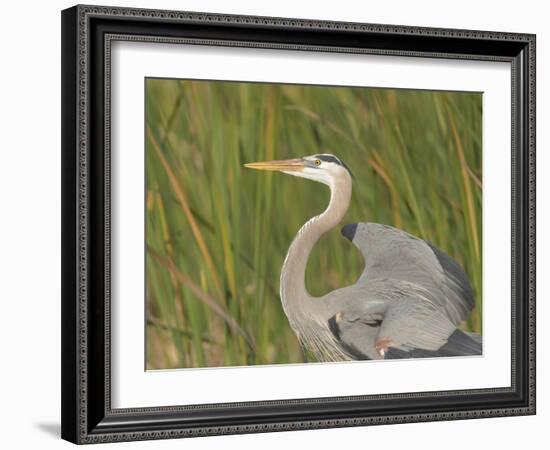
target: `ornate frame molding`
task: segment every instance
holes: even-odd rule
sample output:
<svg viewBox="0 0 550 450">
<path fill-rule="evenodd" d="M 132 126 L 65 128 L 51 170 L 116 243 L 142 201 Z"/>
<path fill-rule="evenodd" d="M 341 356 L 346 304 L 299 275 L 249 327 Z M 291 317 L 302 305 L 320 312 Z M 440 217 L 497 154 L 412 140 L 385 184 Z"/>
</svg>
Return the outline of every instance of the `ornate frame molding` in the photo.
<svg viewBox="0 0 550 450">
<path fill-rule="evenodd" d="M 76 6 L 63 12 L 63 130 L 63 271 L 62 315 L 63 333 L 63 363 L 62 436 L 75 443 L 89 443 L 352 426 L 535 414 L 535 35 L 522 34 L 263 17 L 225 15 L 94 6 Z M 110 85 L 111 43 L 116 40 L 264 48 L 500 61 L 512 63 L 512 148 L 513 160 L 512 255 L 513 303 L 512 384 L 510 388 L 351 397 L 339 397 L 244 403 L 112 410 L 110 399 Z M 353 401 L 378 402 L 395 399 L 408 406 L 407 412 L 383 413 L 384 408 L 374 408 L 355 414 L 351 409 L 337 417 L 322 409 L 328 405 Z M 243 409 L 277 410 L 277 417 L 269 421 L 243 420 Z M 169 35 L 153 35 L 124 29 L 130 23 L 144 31 L 153 23 L 161 24 L 171 31 Z M 216 422 L 209 412 L 222 409 L 237 410 L 234 423 Z M 288 414 L 285 421 L 284 408 L 310 408 L 315 404 L 317 419 Z M 351 34 L 375 45 L 360 46 L 344 45 Z M 466 406 L 444 408 L 436 399 L 454 398 Z M 433 398 L 434 409 L 415 407 L 415 400 Z M 246 32 L 248 37 L 235 39 L 236 29 Z M 192 26 L 196 35 L 186 36 L 185 26 Z M 100 108 L 104 124 L 97 124 L 97 112 Z M 99 293 L 96 281 L 101 278 L 102 289 Z M 321 33 L 314 40 L 311 29 Z M 97 148 L 102 148 L 103 155 L 98 159 Z M 98 347 L 102 347 L 100 360 L 96 355 Z M 91 381 L 99 376 L 103 376 L 103 382 Z M 183 36 L 173 36 L 178 28 Z M 451 51 L 444 51 L 443 40 Z M 195 412 L 198 417 L 184 417 Z"/>
</svg>

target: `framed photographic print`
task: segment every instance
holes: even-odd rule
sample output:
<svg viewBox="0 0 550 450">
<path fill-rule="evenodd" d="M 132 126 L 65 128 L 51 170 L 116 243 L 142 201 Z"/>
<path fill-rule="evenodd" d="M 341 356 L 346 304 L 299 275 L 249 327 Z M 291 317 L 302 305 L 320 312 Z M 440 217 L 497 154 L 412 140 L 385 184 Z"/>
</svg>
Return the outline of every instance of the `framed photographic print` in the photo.
<svg viewBox="0 0 550 450">
<path fill-rule="evenodd" d="M 62 224 L 62 437 L 76 443 L 87 443 L 535 414 L 535 35 L 89 6 L 76 6 L 62 12 Z"/>
</svg>

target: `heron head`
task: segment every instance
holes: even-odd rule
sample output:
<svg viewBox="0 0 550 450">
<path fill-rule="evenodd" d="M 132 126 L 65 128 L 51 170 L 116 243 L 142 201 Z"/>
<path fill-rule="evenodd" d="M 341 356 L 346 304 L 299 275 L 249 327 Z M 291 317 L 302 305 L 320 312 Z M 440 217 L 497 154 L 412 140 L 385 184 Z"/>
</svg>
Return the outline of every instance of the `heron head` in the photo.
<svg viewBox="0 0 550 450">
<path fill-rule="evenodd" d="M 335 184 L 338 180 L 347 180 L 351 181 L 352 174 L 350 168 L 337 157 L 331 154 L 324 153 L 292 159 L 250 163 L 246 163 L 244 167 L 261 170 L 278 171 L 295 176 L 309 179 L 323 183 L 330 186 Z"/>
</svg>

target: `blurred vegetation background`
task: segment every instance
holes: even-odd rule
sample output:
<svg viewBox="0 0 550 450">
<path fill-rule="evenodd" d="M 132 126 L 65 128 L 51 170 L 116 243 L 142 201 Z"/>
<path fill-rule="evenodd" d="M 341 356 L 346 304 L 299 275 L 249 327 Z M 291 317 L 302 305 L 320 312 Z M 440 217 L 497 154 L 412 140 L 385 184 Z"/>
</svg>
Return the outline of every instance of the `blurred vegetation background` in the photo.
<svg viewBox="0 0 550 450">
<path fill-rule="evenodd" d="M 389 224 L 426 239 L 454 257 L 466 269 L 475 290 L 476 307 L 463 328 L 481 333 L 482 107 L 482 94 L 369 88 L 328 87 L 250 83 L 146 79 L 146 117 L 147 369 L 305 362 L 305 358 L 283 312 L 279 297 L 279 274 L 288 247 L 302 223 L 325 209 L 329 198 L 327 186 L 278 173 L 253 171 L 242 167 L 245 162 L 297 157 L 322 152 L 333 153 L 344 160 L 355 174 L 352 203 L 343 224 L 364 221 Z M 340 236 L 338 227 L 323 237 L 314 250 L 307 269 L 307 287 L 312 295 L 321 295 L 333 289 L 355 282 L 364 264 L 356 248 Z"/>
</svg>

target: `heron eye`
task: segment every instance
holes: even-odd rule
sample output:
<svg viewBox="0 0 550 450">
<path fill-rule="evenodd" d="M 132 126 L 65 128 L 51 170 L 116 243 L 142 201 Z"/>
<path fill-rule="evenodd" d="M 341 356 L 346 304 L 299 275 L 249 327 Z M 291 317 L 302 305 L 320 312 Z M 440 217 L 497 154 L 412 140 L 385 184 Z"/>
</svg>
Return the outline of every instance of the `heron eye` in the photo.
<svg viewBox="0 0 550 450">
<path fill-rule="evenodd" d="M 320 166 L 321 165 L 321 161 L 318 159 L 316 159 L 314 163 L 315 163 L 316 166 Z"/>
</svg>

